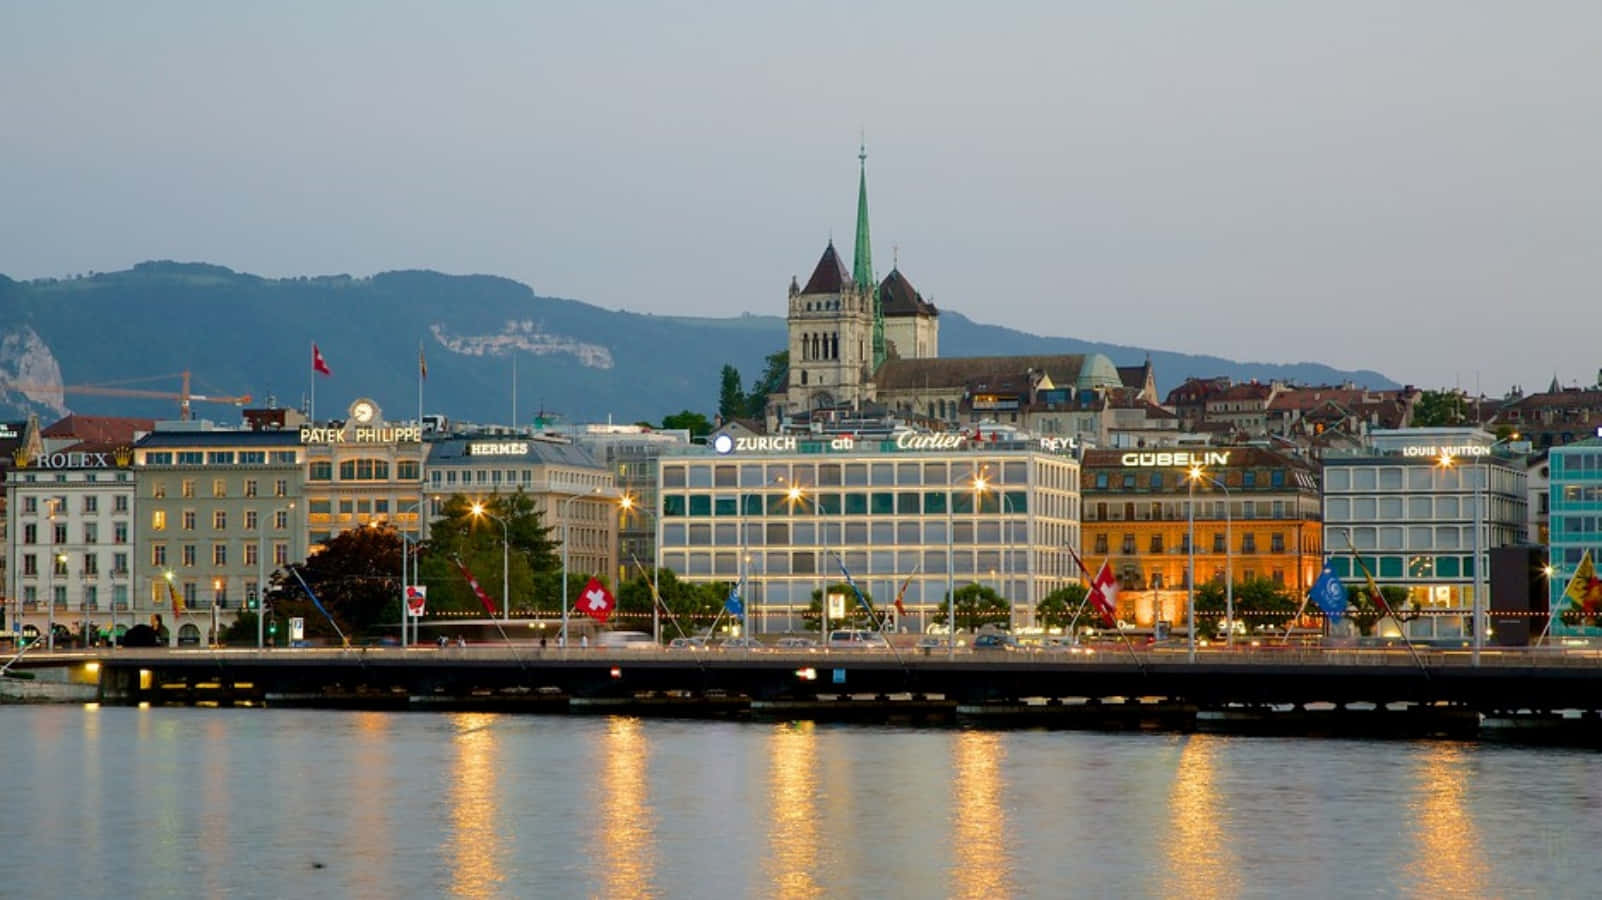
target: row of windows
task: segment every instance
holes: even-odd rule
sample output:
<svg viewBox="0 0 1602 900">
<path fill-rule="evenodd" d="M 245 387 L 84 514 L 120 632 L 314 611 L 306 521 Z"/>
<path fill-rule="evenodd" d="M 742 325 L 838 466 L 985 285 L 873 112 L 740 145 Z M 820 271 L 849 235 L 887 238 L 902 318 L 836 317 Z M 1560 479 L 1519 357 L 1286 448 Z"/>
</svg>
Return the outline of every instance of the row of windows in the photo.
<svg viewBox="0 0 1602 900">
<path fill-rule="evenodd" d="M 79 587 L 82 599 L 80 609 L 87 611 L 98 610 L 100 593 L 97 585 L 90 584 Z M 120 610 L 128 608 L 129 591 L 127 585 L 113 585 L 112 590 L 112 598 L 113 608 Z M 38 606 L 38 588 L 33 585 L 25 585 L 22 590 L 23 609 L 30 612 Z M 57 609 L 68 608 L 68 587 L 64 585 L 54 585 L 51 592 Z"/>
<path fill-rule="evenodd" d="M 1224 520 L 1285 519 L 1289 515 L 1296 518 L 1315 519 L 1319 516 L 1315 498 L 1310 497 L 1301 503 L 1288 503 L 1284 500 L 1198 501 L 1194 504 L 1196 518 Z M 1189 504 L 1184 501 L 1174 502 L 1124 503 L 1093 502 L 1086 498 L 1086 521 L 1187 521 L 1190 516 Z"/>
<path fill-rule="evenodd" d="M 55 472 L 53 478 L 41 478 L 41 474 L 30 471 L 12 474 L 12 480 L 28 484 L 34 484 L 39 483 L 43 480 L 58 483 L 68 483 L 74 481 L 79 481 L 92 483 L 101 481 L 101 473 L 90 471 L 77 473 L 80 477 L 76 478 L 70 477 L 75 473 L 63 472 Z M 126 482 L 130 480 L 129 472 L 117 471 L 112 473 L 108 480 L 112 482 Z"/>
<path fill-rule="evenodd" d="M 1119 475 L 1102 469 L 1095 472 L 1093 481 L 1095 490 L 1106 490 L 1116 485 L 1125 490 L 1141 489 L 1155 491 L 1169 490 L 1181 492 L 1190 490 L 1186 469 L 1169 470 L 1155 469 L 1138 473 L 1124 469 Z M 1228 488 L 1256 489 L 1260 488 L 1275 489 L 1285 488 L 1287 481 L 1286 469 L 1280 468 L 1262 470 L 1248 469 L 1218 469 L 1218 474 Z"/>
<path fill-rule="evenodd" d="M 69 504 L 68 496 L 40 497 L 36 495 L 22 496 L 22 513 L 27 514 L 37 514 L 42 504 L 47 514 L 53 516 L 66 510 Z M 87 494 L 82 497 L 81 510 L 85 513 L 98 513 L 100 509 L 100 495 Z M 129 497 L 126 493 L 111 496 L 113 512 L 127 512 L 129 507 Z"/>
<path fill-rule="evenodd" d="M 391 466 L 387 460 L 371 458 L 354 458 L 340 461 L 338 468 L 339 481 L 390 481 Z M 398 460 L 394 466 L 396 481 L 420 481 L 420 463 L 415 460 Z M 308 481 L 333 481 L 334 465 L 331 461 L 315 461 L 308 466 Z"/>
<path fill-rule="evenodd" d="M 1238 543 L 1234 551 L 1248 554 L 1262 552 L 1265 545 L 1268 552 L 1277 554 L 1287 552 L 1284 533 L 1275 532 L 1270 534 L 1266 545 L 1259 542 L 1257 534 L 1249 532 L 1234 533 Z M 1189 536 L 1187 532 L 1170 545 L 1162 534 L 1152 534 L 1148 536 L 1146 552 L 1153 553 L 1175 552 L 1188 553 L 1190 549 Z M 1122 533 L 1119 546 L 1121 554 L 1130 555 L 1139 552 L 1137 538 L 1134 533 Z M 1227 542 L 1228 534 L 1224 531 L 1218 531 L 1211 534 L 1212 553 L 1225 553 L 1232 552 Z M 1093 554 L 1108 554 L 1112 536 L 1106 533 L 1096 533 L 1093 538 Z"/>
<path fill-rule="evenodd" d="M 62 552 L 46 558 L 52 563 L 52 575 L 60 577 L 68 576 L 75 558 L 78 562 L 77 571 L 80 575 L 91 576 L 101 574 L 101 557 L 99 553 L 90 552 L 75 554 Z M 109 573 L 115 575 L 123 575 L 128 573 L 129 554 L 125 552 L 110 553 L 111 567 Z M 21 555 L 23 576 L 33 576 L 39 574 L 39 560 L 36 554 L 26 553 Z"/>
<path fill-rule="evenodd" d="M 1401 556 L 1360 556 L 1361 565 L 1354 564 L 1352 556 L 1334 555 L 1328 561 L 1335 574 L 1343 579 L 1355 579 L 1357 583 L 1365 578 L 1364 567 L 1379 580 L 1400 578 L 1425 579 L 1474 578 L 1474 560 L 1472 556 L 1415 555 Z"/>
<path fill-rule="evenodd" d="M 183 510 L 179 512 L 180 530 L 191 531 L 196 530 L 197 516 L 196 510 Z M 153 510 L 151 516 L 151 530 L 157 532 L 166 531 L 168 522 L 167 510 Z M 211 528 L 215 531 L 223 531 L 228 529 L 228 513 L 223 510 L 213 510 L 211 520 Z M 260 523 L 258 510 L 247 510 L 244 514 L 243 526 L 246 530 L 256 530 Z M 273 528 L 280 530 L 288 528 L 288 510 L 276 510 L 273 515 Z"/>
<path fill-rule="evenodd" d="M 1602 484 L 1591 484 L 1581 485 L 1570 484 L 1562 486 L 1562 491 L 1558 495 L 1564 504 L 1602 503 Z"/>
<path fill-rule="evenodd" d="M 796 485 L 805 489 L 834 486 L 937 486 L 970 484 L 977 476 L 992 484 L 1024 485 L 1028 483 L 1028 464 L 1023 460 L 976 459 L 971 462 L 852 462 L 741 464 L 731 463 L 661 464 L 664 487 L 769 487 L 777 485 Z M 1042 486 L 1072 490 L 1078 488 L 1073 479 L 1065 478 L 1063 484 L 1049 484 L 1045 478 L 1046 470 L 1057 469 L 1060 477 L 1075 474 L 1071 466 L 1042 466 Z"/>
<path fill-rule="evenodd" d="M 1028 512 L 1029 493 L 1023 491 L 989 492 L 978 494 L 977 511 L 974 492 L 929 492 L 819 493 L 792 500 L 787 493 L 724 495 L 700 494 L 664 494 L 662 498 L 663 517 L 700 516 L 946 515 L 949 502 L 951 515 L 1022 515 Z"/>
<path fill-rule="evenodd" d="M 1377 549 L 1382 550 L 1471 549 L 1473 545 L 1473 526 L 1448 526 L 1411 525 L 1405 527 L 1399 526 L 1361 527 L 1332 529 L 1333 540 L 1326 540 L 1328 546 L 1342 548 L 1346 546 L 1345 532 L 1350 531 L 1352 545 L 1359 550 Z M 1500 542 L 1492 539 L 1490 545 L 1495 546 Z M 1501 533 L 1493 529 L 1493 533 Z"/>
<path fill-rule="evenodd" d="M 1468 491 L 1489 486 L 1492 491 L 1517 492 L 1523 490 L 1524 474 L 1498 465 L 1476 463 L 1471 459 L 1449 467 L 1422 464 L 1407 466 L 1326 466 L 1324 473 L 1325 492 L 1368 491 Z"/>
<path fill-rule="evenodd" d="M 193 544 L 178 545 L 177 564 L 186 567 L 197 566 L 199 545 Z M 210 545 L 212 566 L 227 566 L 229 557 L 228 543 L 218 542 Z M 162 567 L 169 565 L 168 546 L 163 543 L 151 544 L 151 566 Z M 280 567 L 288 563 L 289 544 L 276 541 L 272 546 L 272 562 Z M 253 541 L 243 542 L 243 565 L 259 565 L 258 543 Z"/>
<path fill-rule="evenodd" d="M 1559 451 L 1551 454 L 1551 475 L 1555 481 L 1561 475 L 1584 475 L 1597 476 L 1602 475 L 1602 453 L 1594 452 L 1579 452 Z"/>
<path fill-rule="evenodd" d="M 281 465 L 287 464 L 292 465 L 298 462 L 296 450 L 250 451 L 159 451 L 152 450 L 143 452 L 144 465 L 151 466 L 186 465 L 264 465 L 269 463 Z"/>
<path fill-rule="evenodd" d="M 81 524 L 83 544 L 99 544 L 100 532 L 100 522 L 85 522 Z M 127 544 L 129 539 L 129 523 L 120 521 L 112 523 L 112 544 Z M 32 545 L 38 543 L 38 523 L 24 523 L 22 527 L 21 544 Z M 55 523 L 51 529 L 52 543 L 61 544 L 69 543 L 68 527 L 67 523 Z"/>
<path fill-rule="evenodd" d="M 667 547 L 696 546 L 748 547 L 761 546 L 817 546 L 828 547 L 869 545 L 891 546 L 944 545 L 949 543 L 945 521 L 926 522 L 902 521 L 865 523 L 857 522 L 792 522 L 747 523 L 691 524 L 665 523 L 662 530 L 663 545 Z M 1028 528 L 1025 522 L 969 521 L 952 522 L 950 542 L 958 545 L 989 544 L 1028 544 Z"/>
<path fill-rule="evenodd" d="M 211 496 L 215 498 L 228 497 L 227 480 L 222 478 L 212 479 L 211 488 Z M 185 498 L 192 498 L 196 496 L 196 481 L 192 479 L 183 479 L 180 483 L 180 495 Z M 245 479 L 242 484 L 242 497 L 251 498 L 258 496 L 258 481 L 254 479 Z M 151 496 L 158 499 L 167 497 L 167 482 L 157 481 L 151 485 Z M 276 479 L 273 486 L 273 496 L 284 497 L 288 495 L 288 479 Z"/>
<path fill-rule="evenodd" d="M 743 574 L 754 580 L 776 575 L 817 575 L 834 578 L 839 576 L 840 558 L 833 553 L 806 550 L 751 552 L 744 568 L 739 552 L 696 552 L 668 551 L 663 554 L 664 566 L 678 573 L 693 576 L 721 575 L 733 578 Z M 874 577 L 905 578 L 915 572 L 944 573 L 948 571 L 946 550 L 919 551 L 848 551 L 843 554 L 845 567 L 861 587 Z M 952 569 L 957 575 L 1021 573 L 1027 571 L 1031 552 L 1024 550 L 978 550 L 957 549 L 951 555 Z"/>
</svg>

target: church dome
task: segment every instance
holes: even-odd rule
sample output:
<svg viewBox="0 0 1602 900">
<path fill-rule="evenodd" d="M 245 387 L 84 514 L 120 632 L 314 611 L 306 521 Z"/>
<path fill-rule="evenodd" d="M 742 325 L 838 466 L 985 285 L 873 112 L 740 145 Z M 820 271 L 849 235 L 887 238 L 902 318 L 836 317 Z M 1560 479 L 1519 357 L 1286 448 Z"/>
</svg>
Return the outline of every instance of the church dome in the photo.
<svg viewBox="0 0 1602 900">
<path fill-rule="evenodd" d="M 1121 386 L 1122 381 L 1116 367 L 1108 357 L 1098 352 L 1084 355 L 1075 387 L 1080 390 Z"/>
</svg>

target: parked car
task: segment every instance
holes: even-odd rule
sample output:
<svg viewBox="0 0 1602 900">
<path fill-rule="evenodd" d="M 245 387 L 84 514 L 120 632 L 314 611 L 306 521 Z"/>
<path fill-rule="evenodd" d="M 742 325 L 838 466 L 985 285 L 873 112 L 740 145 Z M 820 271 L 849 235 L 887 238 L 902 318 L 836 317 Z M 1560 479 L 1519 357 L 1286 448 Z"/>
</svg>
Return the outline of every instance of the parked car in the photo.
<svg viewBox="0 0 1602 900">
<path fill-rule="evenodd" d="M 778 640 L 775 645 L 778 649 L 789 650 L 804 650 L 811 651 L 816 649 L 818 645 L 816 641 L 812 639 L 803 637 L 786 637 Z"/>
<path fill-rule="evenodd" d="M 988 650 L 1017 651 L 1019 647 L 1017 640 L 1010 635 L 999 633 L 984 633 L 977 636 L 972 644 L 975 651 Z"/>
<path fill-rule="evenodd" d="M 756 638 L 748 637 L 735 637 L 724 641 L 719 645 L 723 649 L 728 650 L 751 651 L 760 651 L 766 649 L 766 645 Z"/>
<path fill-rule="evenodd" d="M 668 645 L 668 650 L 682 650 L 703 651 L 707 649 L 707 639 L 700 637 L 682 637 L 674 638 Z"/>
<path fill-rule="evenodd" d="M 889 643 L 881 633 L 863 630 L 836 630 L 829 633 L 827 646 L 832 649 L 888 649 Z"/>
</svg>

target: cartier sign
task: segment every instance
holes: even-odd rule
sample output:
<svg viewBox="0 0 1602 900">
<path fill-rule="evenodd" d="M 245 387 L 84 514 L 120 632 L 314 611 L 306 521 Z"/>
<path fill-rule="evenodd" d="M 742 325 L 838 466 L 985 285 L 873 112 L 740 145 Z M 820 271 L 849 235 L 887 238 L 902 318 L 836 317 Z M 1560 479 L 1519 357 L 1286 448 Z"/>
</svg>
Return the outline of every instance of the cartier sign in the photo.
<svg viewBox="0 0 1602 900">
<path fill-rule="evenodd" d="M 921 434 L 909 432 L 903 432 L 896 437 L 896 448 L 904 450 L 953 450 L 962 447 L 967 441 L 967 436 L 960 434 Z"/>
<path fill-rule="evenodd" d="M 1121 461 L 1124 467 L 1181 467 L 1186 468 L 1196 466 L 1228 466 L 1231 451 L 1215 452 L 1166 451 L 1164 452 L 1132 452 L 1123 454 Z"/>
</svg>

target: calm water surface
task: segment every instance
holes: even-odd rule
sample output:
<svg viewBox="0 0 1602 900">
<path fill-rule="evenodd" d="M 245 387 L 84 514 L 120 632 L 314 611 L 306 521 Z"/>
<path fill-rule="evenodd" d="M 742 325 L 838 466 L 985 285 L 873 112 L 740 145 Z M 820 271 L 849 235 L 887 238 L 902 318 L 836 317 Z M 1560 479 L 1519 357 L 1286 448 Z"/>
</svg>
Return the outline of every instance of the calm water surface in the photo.
<svg viewBox="0 0 1602 900">
<path fill-rule="evenodd" d="M 1356 742 L 1027 731 L 920 730 L 505 715 L 55 707 L 0 707 L 0 751 L 11 788 L 0 825 L 0 893 L 9 896 L 551 896 L 555 897 L 1456 896 L 1597 896 L 1602 890 L 1602 756 L 1590 752 L 1435 742 Z"/>
</svg>

